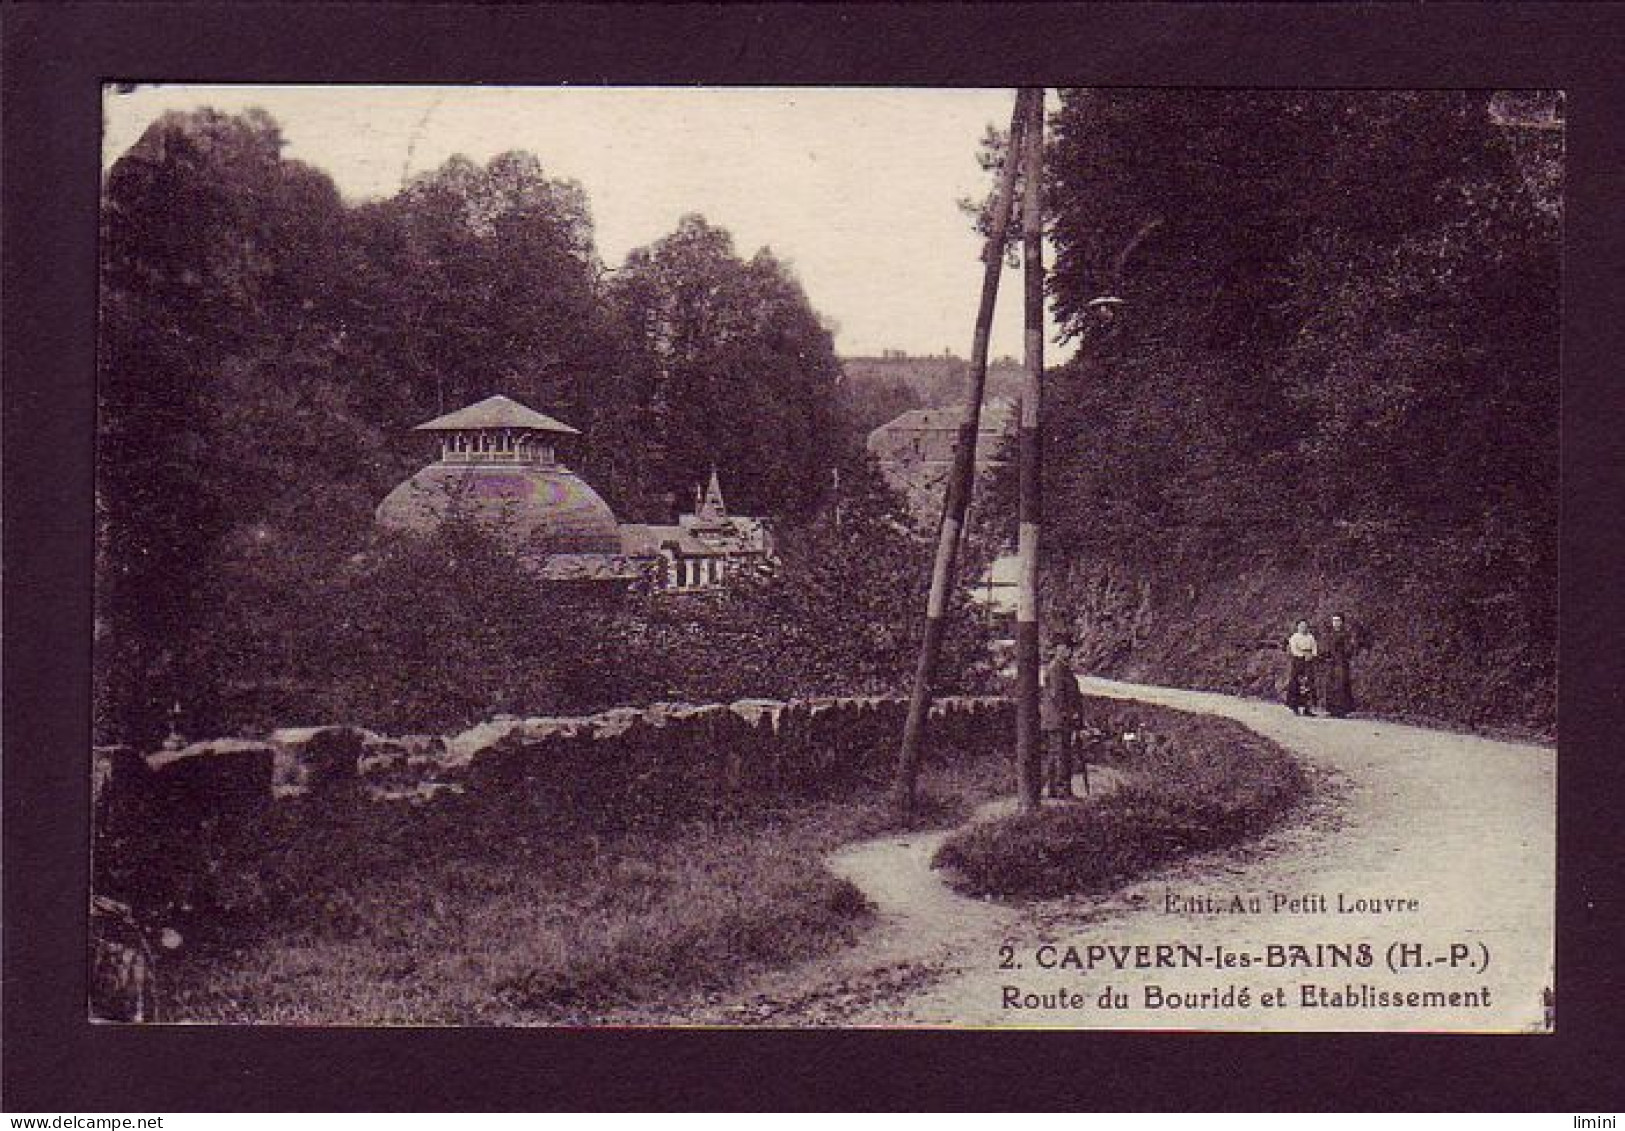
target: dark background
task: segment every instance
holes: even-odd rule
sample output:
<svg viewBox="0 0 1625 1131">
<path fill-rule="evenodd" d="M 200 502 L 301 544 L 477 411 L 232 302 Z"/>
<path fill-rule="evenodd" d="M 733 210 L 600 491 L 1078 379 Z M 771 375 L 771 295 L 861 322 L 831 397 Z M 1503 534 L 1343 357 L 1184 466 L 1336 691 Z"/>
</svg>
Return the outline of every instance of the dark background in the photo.
<svg viewBox="0 0 1625 1131">
<path fill-rule="evenodd" d="M 1127 5 L 1018 7 L 567 7 L 12 4 L 4 15 L 5 479 L 4 1107 L 9 1111 L 340 1110 L 529 1110 L 559 1108 L 1408 1109 L 1617 1111 L 1625 1098 L 1612 1039 L 1618 1016 L 1619 747 L 1625 691 L 1619 584 L 1625 490 L 1625 401 L 1615 384 L 1624 347 L 1625 9 L 1607 5 Z M 1569 194 L 1565 295 L 1558 1033 L 1553 1037 L 1301 1036 L 954 1033 L 525 1032 L 91 1028 L 84 1020 L 94 335 L 100 81 L 118 79 L 181 82 L 572 82 L 789 84 L 1559 87 L 1568 91 Z"/>
</svg>

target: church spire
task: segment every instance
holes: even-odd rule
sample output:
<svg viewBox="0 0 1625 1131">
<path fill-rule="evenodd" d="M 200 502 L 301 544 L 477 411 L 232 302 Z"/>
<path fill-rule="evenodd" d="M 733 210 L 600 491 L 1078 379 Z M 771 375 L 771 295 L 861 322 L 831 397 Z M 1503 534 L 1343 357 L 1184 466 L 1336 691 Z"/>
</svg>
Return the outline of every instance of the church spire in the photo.
<svg viewBox="0 0 1625 1131">
<path fill-rule="evenodd" d="M 718 473 L 713 465 L 708 484 L 702 495 L 701 489 L 696 484 L 696 506 L 692 521 L 695 529 L 713 531 L 726 530 L 731 526 L 721 489 Z"/>
<path fill-rule="evenodd" d="M 723 498 L 718 473 L 713 464 L 705 497 L 700 509 L 700 515 L 707 519 L 718 520 L 726 517 L 727 512 Z"/>
</svg>

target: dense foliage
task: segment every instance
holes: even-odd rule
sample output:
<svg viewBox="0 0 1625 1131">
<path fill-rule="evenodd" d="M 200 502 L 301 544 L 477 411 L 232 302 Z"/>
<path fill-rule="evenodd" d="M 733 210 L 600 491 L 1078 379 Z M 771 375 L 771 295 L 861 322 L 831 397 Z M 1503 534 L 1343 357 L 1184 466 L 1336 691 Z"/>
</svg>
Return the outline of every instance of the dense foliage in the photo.
<svg viewBox="0 0 1625 1131">
<path fill-rule="evenodd" d="M 917 538 L 903 503 L 865 457 L 843 461 L 837 508 L 785 534 L 778 548 L 779 564 L 773 573 L 707 604 L 650 599 L 638 623 L 649 636 L 640 670 L 661 667 L 662 656 L 680 661 L 664 682 L 651 677 L 648 686 L 665 686 L 690 701 L 747 696 L 818 696 L 839 689 L 852 694 L 906 693 L 919 651 L 931 566 L 930 549 Z M 987 631 L 961 592 L 952 604 L 937 690 L 944 694 L 988 690 L 994 678 L 985 647 Z M 969 548 L 967 572 L 981 565 L 976 546 Z"/>
<path fill-rule="evenodd" d="M 789 270 L 766 251 L 739 257 L 727 233 L 694 216 L 611 272 L 598 260 L 586 196 L 519 152 L 480 165 L 457 157 L 384 200 L 348 205 L 324 173 L 283 157 L 278 126 L 267 115 L 169 114 L 108 172 L 103 201 L 98 509 L 98 734 L 150 742 L 177 701 L 193 732 L 347 712 L 404 725 L 433 725 L 483 710 L 596 706 L 577 672 L 669 673 L 638 694 L 598 681 L 590 693 L 619 699 L 899 687 L 925 566 L 853 452 L 867 426 L 924 393 L 894 385 L 843 388 L 829 335 Z M 1045 475 L 1050 599 L 1098 669 L 1222 688 L 1269 691 L 1288 619 L 1345 608 L 1370 641 L 1356 678 L 1372 706 L 1473 722 L 1552 725 L 1556 651 L 1557 387 L 1561 133 L 1533 107 L 1475 92 L 1065 92 L 1048 157 L 1055 314 L 1082 342 L 1077 359 L 1051 374 Z M 497 549 L 376 543 L 371 508 L 426 456 L 410 425 L 496 391 L 561 417 L 587 433 L 572 461 L 625 521 L 666 520 L 715 463 L 737 510 L 779 518 L 785 566 L 778 577 L 719 602 L 535 608 Z M 980 510 L 997 544 L 1014 509 L 997 495 Z M 1125 300 L 1110 326 L 1092 322 L 1088 302 L 1105 293 Z M 968 636 L 948 670 L 976 678 Z"/>
<path fill-rule="evenodd" d="M 696 215 L 683 217 L 677 231 L 647 248 L 633 250 L 609 287 L 608 297 L 631 342 L 625 370 L 642 424 L 639 434 L 625 437 L 625 450 L 646 453 L 645 488 L 679 500 L 716 465 L 726 470 L 731 502 L 744 513 L 770 512 L 797 520 L 811 515 L 827 497 L 836 388 L 840 374 L 830 335 L 791 273 L 765 247 L 746 262 L 735 256 L 730 235 Z"/>
<path fill-rule="evenodd" d="M 437 539 L 381 538 L 320 584 L 321 595 L 295 614 L 279 609 L 264 636 L 291 652 L 240 666 L 249 674 L 230 706 L 237 723 L 265 727 L 299 718 L 341 719 L 388 730 L 445 732 L 497 714 L 572 714 L 653 701 L 717 702 L 741 698 L 893 693 L 904 690 L 916 656 L 929 571 L 929 557 L 898 515 L 900 506 L 865 460 L 846 462 L 839 511 L 785 531 L 776 568 L 715 594 L 675 598 L 644 585 L 628 593 L 536 584 L 507 546 L 473 524 L 451 523 Z M 981 689 L 990 678 L 974 619 L 962 604 L 952 622 L 943 692 Z M 283 683 L 262 678 L 266 671 L 284 673 Z"/>
<path fill-rule="evenodd" d="M 843 444 L 835 429 L 838 370 L 830 336 L 789 270 L 766 250 L 742 260 L 724 232 L 695 217 L 612 273 L 598 261 L 588 201 L 578 185 L 547 176 L 535 156 L 509 152 L 482 166 L 458 156 L 384 200 L 347 205 L 325 173 L 283 157 L 280 129 L 266 114 L 167 114 L 108 172 L 103 198 L 98 485 L 98 734 L 145 743 L 163 731 L 175 702 L 188 731 L 227 730 L 277 709 L 308 717 L 347 704 L 385 715 L 426 719 L 534 697 L 511 680 L 532 679 L 545 649 L 583 646 L 577 667 L 593 662 L 599 612 L 528 614 L 512 604 L 503 565 L 452 543 L 434 550 L 373 543 L 372 507 L 427 456 L 412 424 L 501 392 L 581 428 L 587 442 L 569 458 L 625 521 L 668 521 L 714 464 L 736 508 L 794 526 L 827 511 Z M 547 680 L 555 690 L 568 682 L 560 659 Z M 402 667 L 377 666 L 399 650 Z"/>
<path fill-rule="evenodd" d="M 1075 360 L 1054 373 L 1047 411 L 1046 505 L 1059 616 L 1118 637 L 1094 642 L 1119 672 L 1265 691 L 1252 651 L 1278 645 L 1294 616 L 1324 617 L 1342 603 L 1373 639 L 1366 663 L 1383 707 L 1466 721 L 1551 725 L 1555 703 L 1561 133 L 1550 114 L 1481 92 L 1204 92 L 1114 90 L 1064 93 L 1048 158 L 1055 314 L 1082 342 Z M 1112 581 L 1154 593 L 1149 644 L 1090 596 Z M 1087 305 L 1102 294 L 1124 299 L 1113 322 L 1102 325 Z M 1257 580 L 1276 586 L 1275 600 L 1257 601 Z"/>
</svg>

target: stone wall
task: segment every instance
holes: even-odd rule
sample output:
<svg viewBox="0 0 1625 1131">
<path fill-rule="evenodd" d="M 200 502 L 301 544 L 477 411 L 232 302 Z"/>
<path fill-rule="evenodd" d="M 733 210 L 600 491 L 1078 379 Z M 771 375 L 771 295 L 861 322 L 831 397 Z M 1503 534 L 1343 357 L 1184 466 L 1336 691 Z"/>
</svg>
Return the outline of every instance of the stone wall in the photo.
<svg viewBox="0 0 1625 1131">
<path fill-rule="evenodd" d="M 496 718 L 451 736 L 385 736 L 353 725 L 282 728 L 262 739 L 211 739 L 143 755 L 122 746 L 95 749 L 93 779 L 98 879 L 133 855 L 159 860 L 141 867 L 183 867 L 190 845 L 206 842 L 224 826 L 237 826 L 277 809 L 280 821 L 311 807 L 430 806 L 466 809 L 469 819 L 602 829 L 694 819 L 716 819 L 767 799 L 831 796 L 867 784 L 882 787 L 891 773 L 908 705 L 903 698 L 748 700 L 714 705 L 659 704 L 580 717 Z M 932 758 L 968 759 L 1007 749 L 1014 733 L 1013 705 L 1005 698 L 939 699 L 929 732 Z"/>
</svg>

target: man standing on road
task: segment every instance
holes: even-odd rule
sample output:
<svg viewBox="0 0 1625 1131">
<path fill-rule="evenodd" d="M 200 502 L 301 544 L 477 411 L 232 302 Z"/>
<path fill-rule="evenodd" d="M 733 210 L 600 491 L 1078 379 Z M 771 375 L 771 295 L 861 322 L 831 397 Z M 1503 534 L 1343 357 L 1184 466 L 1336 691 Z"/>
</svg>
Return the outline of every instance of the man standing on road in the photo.
<svg viewBox="0 0 1625 1131">
<path fill-rule="evenodd" d="M 1050 657 L 1043 670 L 1040 693 L 1040 719 L 1047 761 L 1046 773 L 1047 797 L 1058 799 L 1072 799 L 1073 751 L 1073 733 L 1082 723 L 1083 701 L 1076 674 L 1070 664 L 1071 641 L 1064 637 L 1056 637 L 1051 646 Z"/>
</svg>

